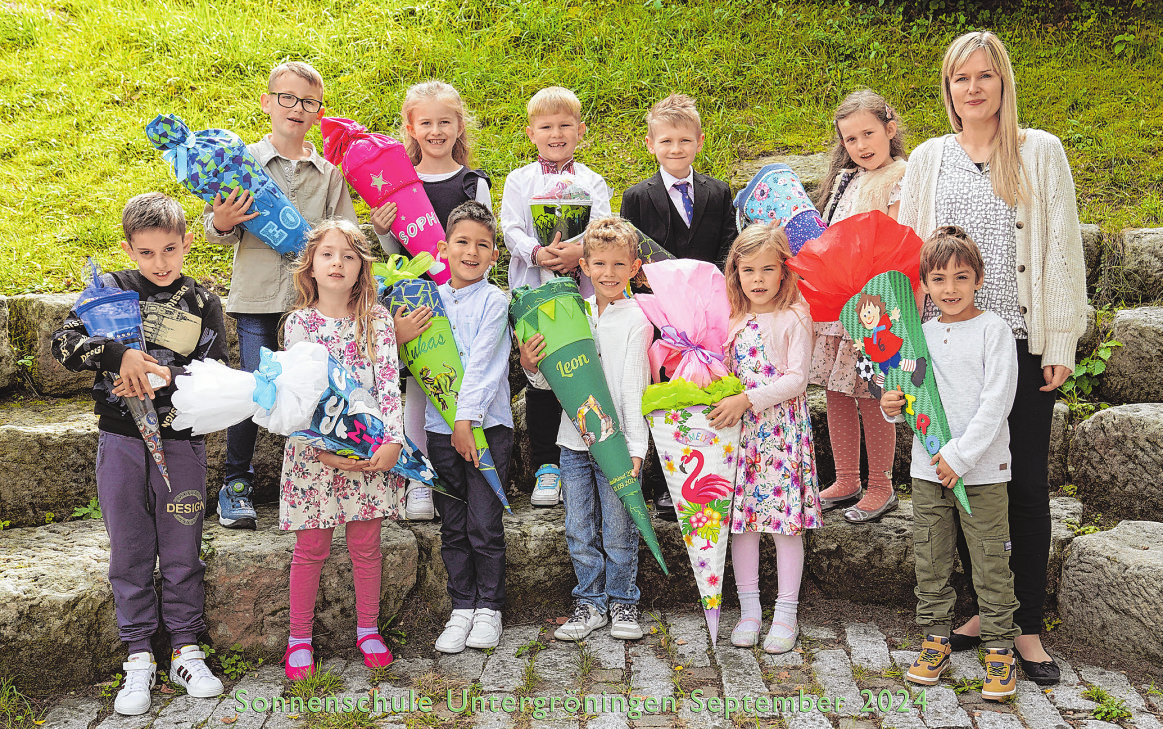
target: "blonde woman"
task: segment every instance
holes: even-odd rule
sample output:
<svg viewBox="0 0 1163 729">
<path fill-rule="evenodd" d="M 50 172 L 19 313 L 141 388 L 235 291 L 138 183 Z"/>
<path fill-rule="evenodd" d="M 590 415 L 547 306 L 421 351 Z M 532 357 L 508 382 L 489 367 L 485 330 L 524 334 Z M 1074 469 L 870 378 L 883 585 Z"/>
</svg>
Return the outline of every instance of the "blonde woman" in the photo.
<svg viewBox="0 0 1163 729">
<path fill-rule="evenodd" d="M 954 133 L 926 141 L 912 152 L 903 182 L 899 219 L 924 238 L 939 226 L 959 225 L 980 245 L 985 265 L 984 285 L 977 295 L 978 307 L 999 314 L 1009 325 L 1017 341 L 1020 380 L 1009 420 L 1013 476 L 1008 489 L 1011 544 L 995 545 L 1003 551 L 1012 545 L 1009 558 L 1019 605 L 1012 618 L 1021 631 L 1014 644 L 1024 672 L 1039 685 L 1051 685 L 1059 680 L 1059 670 L 1040 642 L 1050 536 L 1047 466 L 1051 417 L 1056 391 L 1074 369 L 1076 342 L 1084 330 L 1085 270 L 1073 180 L 1064 150 L 1058 138 L 1041 130 L 1019 128 L 1013 71 L 1004 45 L 995 34 L 984 31 L 961 35 L 947 48 L 942 65 L 942 96 Z M 979 614 L 950 636 L 950 649 L 966 649 L 978 645 L 981 620 L 1005 619 L 1001 616 Z M 957 542 L 963 563 L 971 564 L 963 536 Z M 927 303 L 926 318 L 936 313 L 931 302 Z"/>
</svg>

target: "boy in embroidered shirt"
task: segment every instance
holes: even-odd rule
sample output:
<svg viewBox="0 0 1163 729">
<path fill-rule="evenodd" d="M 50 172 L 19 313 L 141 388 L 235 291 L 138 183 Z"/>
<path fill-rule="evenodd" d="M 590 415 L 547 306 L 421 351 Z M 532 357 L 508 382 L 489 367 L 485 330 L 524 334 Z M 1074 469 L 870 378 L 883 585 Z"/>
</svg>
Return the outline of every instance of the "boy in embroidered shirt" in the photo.
<svg viewBox="0 0 1163 729">
<path fill-rule="evenodd" d="M 260 96 L 261 110 L 271 118 L 272 132 L 248 148 L 309 224 L 334 217 L 358 222 L 346 184 L 339 169 L 327 162 L 304 137 L 323 115 L 323 79 L 315 69 L 304 62 L 294 61 L 277 65 L 270 73 L 267 92 Z M 296 261 L 294 256 L 281 256 L 240 225 L 259 214 L 249 212 L 252 200 L 248 192 L 233 191 L 224 200 L 220 194 L 204 209 L 203 220 L 207 242 L 234 247 L 233 269 L 226 311 L 237 320 L 241 370 L 254 371 L 258 366 L 261 346 L 276 351 L 282 316 L 294 306 L 295 294 L 292 277 Z M 258 428 L 249 418 L 227 430 L 227 458 L 224 483 L 218 498 L 219 522 L 226 528 L 257 528 L 252 496 L 254 473 L 252 463 Z"/>
<path fill-rule="evenodd" d="M 927 634 L 919 656 L 906 674 L 909 681 L 926 685 L 936 684 L 952 653 L 949 638 L 955 593 L 948 583 L 952 571 L 956 539 L 955 513 L 959 503 L 947 492 L 963 477 L 972 515 L 960 511 L 960 522 L 972 555 L 974 585 L 979 598 L 982 639 L 987 652 L 982 697 L 996 701 L 1015 693 L 1013 639 L 1019 632 L 1012 619 L 1017 606 L 1009 563 L 1008 481 L 1010 476 L 1009 431 L 1007 421 L 1017 386 L 1017 349 L 1010 327 L 996 314 L 976 308 L 973 295 L 983 285 L 984 267 L 979 249 L 963 230 L 953 225 L 936 229 L 920 250 L 920 272 L 923 289 L 942 313 L 922 326 L 952 438 L 936 455 L 930 455 L 915 436 L 912 448 L 912 480 L 917 587 L 916 624 L 924 626 Z M 903 421 L 904 395 L 899 390 L 883 392 L 881 406 L 887 417 Z"/>
<path fill-rule="evenodd" d="M 576 602 L 572 617 L 554 633 L 558 640 L 581 640 L 609 620 L 614 638 L 633 640 L 642 638 L 637 605 L 640 594 L 636 581 L 639 534 L 631 518 L 591 455 L 574 422 L 564 412 L 556 435 L 561 454 L 567 542 L 579 585 L 572 591 Z M 624 219 L 611 217 L 592 221 L 584 234 L 584 254 L 580 264 L 595 286 L 595 297 L 586 301 L 590 309 L 589 319 L 604 371 L 637 476 L 647 451 L 649 430 L 641 409 L 642 396 L 649 379 L 647 352 L 654 328 L 634 300 L 626 298 L 626 286 L 639 268 L 636 230 Z M 521 346 L 521 363 L 533 387 L 548 388 L 548 382 L 536 368 L 543 355 L 544 341 L 539 333 Z"/>
<path fill-rule="evenodd" d="M 449 266 L 450 280 L 438 289 L 448 315 L 465 373 L 457 399 L 455 425 L 450 429 L 435 406 L 429 401 L 425 415 L 429 458 L 459 500 L 433 492 L 441 515 L 442 557 L 448 573 L 448 590 L 454 610 L 434 648 L 445 653 L 459 653 L 466 647 L 485 649 L 496 647 L 502 632 L 501 611 L 505 601 L 505 538 L 502 522 L 503 506 L 479 470 L 472 428 L 482 426 L 501 482 L 505 484 L 513 440 L 513 430 L 508 373 L 511 338 L 508 325 L 508 296 L 486 280 L 487 271 L 500 255 L 495 243 L 495 218 L 480 202 L 466 201 L 451 212 L 446 230 L 447 241 L 438 245 Z M 405 330 L 402 323 L 409 317 L 396 317 L 399 343 L 413 340 L 419 333 Z"/>
<path fill-rule="evenodd" d="M 52 338 L 52 355 L 70 371 L 96 371 L 93 389 L 99 432 L 96 473 L 98 495 L 110 543 L 109 578 L 113 592 L 120 638 L 128 645 L 130 656 L 124 666 L 125 682 L 114 700 L 114 711 L 125 716 L 148 712 L 157 668 L 150 643 L 158 628 L 158 605 L 154 582 L 154 566 L 159 562 L 162 579 L 161 615 L 173 649 L 169 679 L 197 698 L 216 697 L 224 686 L 207 668 L 195 637 L 205 629 L 203 576 L 206 567 L 199 558 L 206 487 L 206 458 L 203 437 L 173 430 L 172 381 L 192 360 L 227 358 L 221 301 L 180 271 L 192 240 L 180 204 L 159 192 L 132 197 L 123 211 L 124 250 L 139 268 L 104 274 L 103 284 L 139 294 L 146 351 L 130 348 L 108 337 L 92 336 L 73 311 Z M 155 464 L 124 400 L 131 397 L 150 398 L 157 413 L 170 480 L 169 488 Z M 166 383 L 155 389 L 150 376 Z M 106 372 L 118 377 L 111 384 Z"/>
<path fill-rule="evenodd" d="M 593 289 L 587 276 L 578 271 L 582 243 L 561 241 L 559 235 L 546 248 L 537 240 L 529 203 L 532 196 L 541 192 L 545 174 L 570 174 L 575 182 L 589 191 L 592 198 L 591 221 L 609 216 L 611 193 L 604 179 L 574 158 L 574 152 L 586 130 L 581 118 L 581 103 L 573 92 L 560 86 L 540 89 L 527 103 L 528 125 L 524 131 L 537 148 L 538 160 L 509 174 L 504 185 L 500 218 L 506 246 L 511 254 L 508 275 L 510 289 L 523 285 L 535 287 L 557 275 L 576 275 L 583 297 L 593 295 Z M 540 463 L 531 500 L 533 506 L 552 507 L 560 501 L 560 474 L 553 434 L 562 410 L 552 392 L 526 388 L 526 409 L 533 463 Z"/>
</svg>

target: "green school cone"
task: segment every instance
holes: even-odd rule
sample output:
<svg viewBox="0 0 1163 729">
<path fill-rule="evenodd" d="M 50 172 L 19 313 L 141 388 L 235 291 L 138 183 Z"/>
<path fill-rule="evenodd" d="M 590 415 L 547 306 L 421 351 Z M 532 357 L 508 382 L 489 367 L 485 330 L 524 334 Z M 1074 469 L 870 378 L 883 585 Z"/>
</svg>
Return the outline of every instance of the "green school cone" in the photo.
<svg viewBox="0 0 1163 729">
<path fill-rule="evenodd" d="M 509 316 L 519 340 L 524 342 L 539 332 L 545 339 L 545 357 L 539 366 L 567 414 L 571 416 L 595 460 L 629 514 L 664 573 L 669 572 L 649 518 L 638 479 L 632 475 L 633 466 L 604 375 L 579 291 L 572 278 L 557 277 L 534 289 L 524 285 L 514 290 Z"/>
<path fill-rule="evenodd" d="M 921 323 L 908 277 L 899 271 L 888 271 L 874 277 L 844 305 L 839 318 L 848 334 L 871 362 L 872 375 L 882 371 L 885 375 L 883 390 L 901 389 L 907 400 L 903 414 L 929 455 L 933 456 L 952 438 L 938 391 Z M 954 495 L 966 513 L 971 514 L 963 479 L 959 478 L 953 489 Z M 902 370 L 901 365 L 910 361 L 916 363 L 913 371 Z"/>
<path fill-rule="evenodd" d="M 451 327 L 435 284 L 427 279 L 401 278 L 393 283 L 385 295 L 385 305 L 393 313 L 402 308 L 407 312 L 422 306 L 429 306 L 433 312 L 429 328 L 417 338 L 400 347 L 401 358 L 416 378 L 430 401 L 436 406 L 450 428 L 454 425 L 458 395 L 464 372 Z M 479 464 L 479 469 L 507 511 L 511 511 L 482 427 L 475 427 L 473 433 Z"/>
</svg>

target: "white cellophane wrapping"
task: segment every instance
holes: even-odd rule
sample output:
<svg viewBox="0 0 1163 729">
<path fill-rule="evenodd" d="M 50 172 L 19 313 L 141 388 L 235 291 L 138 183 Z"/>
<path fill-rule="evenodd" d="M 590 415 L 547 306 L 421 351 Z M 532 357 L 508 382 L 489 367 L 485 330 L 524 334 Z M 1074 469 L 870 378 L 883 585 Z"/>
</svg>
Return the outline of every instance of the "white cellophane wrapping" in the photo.
<svg viewBox="0 0 1163 729">
<path fill-rule="evenodd" d="M 320 398 L 328 386 L 327 373 L 328 352 L 322 344 L 311 342 L 299 342 L 286 351 L 271 353 L 260 367 L 260 372 L 270 370 L 269 363 L 278 363 L 280 371 L 271 378 L 275 388 L 275 400 L 270 410 L 266 410 L 254 400 L 258 381 L 253 373 L 236 370 L 213 360 L 191 362 L 186 369 L 186 373 L 175 380 L 176 390 L 171 400 L 178 414 L 171 426 L 175 429 L 191 428 L 195 435 L 219 431 L 251 417 L 257 424 L 277 434 L 288 435 L 309 425 Z"/>
</svg>

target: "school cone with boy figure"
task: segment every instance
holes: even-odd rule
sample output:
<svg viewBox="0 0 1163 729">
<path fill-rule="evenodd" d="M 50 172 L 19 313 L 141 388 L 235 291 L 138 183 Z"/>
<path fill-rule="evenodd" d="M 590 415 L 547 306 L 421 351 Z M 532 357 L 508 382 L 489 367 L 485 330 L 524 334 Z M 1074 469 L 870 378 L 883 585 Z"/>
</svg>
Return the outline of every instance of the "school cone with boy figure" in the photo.
<svg viewBox="0 0 1163 729">
<path fill-rule="evenodd" d="M 570 277 L 556 277 L 536 288 L 522 286 L 514 290 L 510 310 L 510 319 L 519 341 L 525 342 L 539 332 L 545 339 L 544 357 L 539 366 L 566 413 L 571 417 L 590 453 L 634 522 L 665 575 L 668 570 L 648 514 L 638 478 L 633 475 L 633 465 L 601 365 L 585 311 L 586 303 L 581 297 L 576 282 Z"/>
<path fill-rule="evenodd" d="M 933 457 L 952 437 L 931 366 L 926 366 L 930 359 L 914 295 L 919 289 L 919 254 L 923 242 L 911 228 L 900 224 L 878 210 L 853 216 L 831 225 L 820 237 L 807 243 L 787 264 L 801 276 L 800 289 L 811 308 L 813 321 L 822 322 L 840 320 L 862 355 L 860 376 L 870 382 L 870 391 L 899 388 L 907 399 L 903 414 L 927 452 Z M 971 514 L 963 479 L 959 478 L 952 491 L 966 514 Z"/>
</svg>

